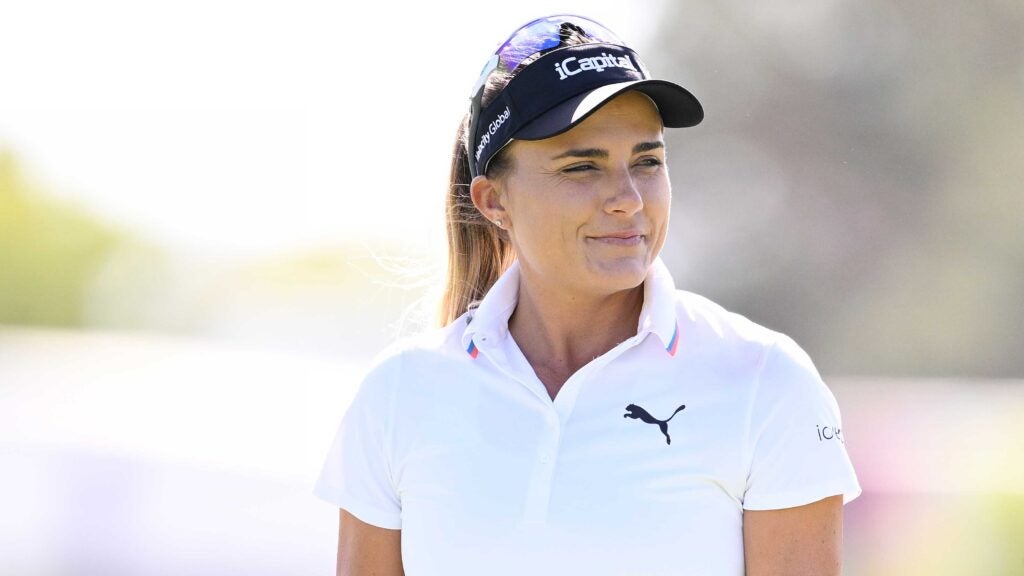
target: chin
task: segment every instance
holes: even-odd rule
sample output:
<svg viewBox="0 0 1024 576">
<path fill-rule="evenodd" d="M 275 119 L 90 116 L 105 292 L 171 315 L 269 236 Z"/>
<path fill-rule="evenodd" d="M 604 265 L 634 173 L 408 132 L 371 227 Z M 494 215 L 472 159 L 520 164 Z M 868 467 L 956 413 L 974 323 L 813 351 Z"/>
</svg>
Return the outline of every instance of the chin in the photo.
<svg viewBox="0 0 1024 576">
<path fill-rule="evenodd" d="M 651 261 L 635 259 L 618 259 L 616 260 L 592 263 L 591 272 L 595 287 L 602 286 L 609 293 L 636 288 L 641 285 L 646 277 L 651 265 Z"/>
</svg>

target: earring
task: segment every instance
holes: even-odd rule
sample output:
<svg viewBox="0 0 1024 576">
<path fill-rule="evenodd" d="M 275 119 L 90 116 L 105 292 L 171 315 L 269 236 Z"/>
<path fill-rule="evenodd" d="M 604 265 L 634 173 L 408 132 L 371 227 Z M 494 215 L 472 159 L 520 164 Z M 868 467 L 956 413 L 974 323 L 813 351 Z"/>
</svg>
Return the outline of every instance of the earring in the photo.
<svg viewBox="0 0 1024 576">
<path fill-rule="evenodd" d="M 502 225 L 502 220 L 499 218 L 494 220 L 494 224 L 500 228 Z"/>
</svg>

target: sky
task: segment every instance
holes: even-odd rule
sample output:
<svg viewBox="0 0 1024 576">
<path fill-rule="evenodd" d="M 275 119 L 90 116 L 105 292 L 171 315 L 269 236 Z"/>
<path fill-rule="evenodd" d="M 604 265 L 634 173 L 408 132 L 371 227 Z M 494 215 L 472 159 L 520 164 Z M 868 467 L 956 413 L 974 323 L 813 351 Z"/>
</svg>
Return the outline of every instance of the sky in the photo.
<svg viewBox="0 0 1024 576">
<path fill-rule="evenodd" d="M 441 252 L 443 244 L 443 195 L 452 140 L 480 68 L 500 42 L 518 26 L 540 15 L 578 12 L 602 22 L 643 53 L 661 13 L 662 0 L 642 2 L 521 0 L 505 3 L 461 1 L 439 3 L 186 1 L 182 2 L 42 2 L 4 2 L 0 24 L 0 148 L 14 153 L 30 178 L 48 192 L 132 232 L 173 249 L 253 255 L 341 243 L 398 242 Z"/>
</svg>

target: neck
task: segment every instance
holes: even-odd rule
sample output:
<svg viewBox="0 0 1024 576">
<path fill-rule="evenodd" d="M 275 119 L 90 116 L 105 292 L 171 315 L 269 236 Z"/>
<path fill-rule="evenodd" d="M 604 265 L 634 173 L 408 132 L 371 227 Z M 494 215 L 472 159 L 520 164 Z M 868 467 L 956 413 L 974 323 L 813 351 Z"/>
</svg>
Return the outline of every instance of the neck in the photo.
<svg viewBox="0 0 1024 576">
<path fill-rule="evenodd" d="M 635 335 L 643 302 L 643 285 L 610 294 L 569 294 L 562 290 L 551 290 L 538 283 L 530 282 L 525 273 L 520 278 L 518 304 L 509 321 L 509 330 L 524 355 L 553 398 L 571 375 L 595 358 L 604 354 L 623 341 Z"/>
</svg>

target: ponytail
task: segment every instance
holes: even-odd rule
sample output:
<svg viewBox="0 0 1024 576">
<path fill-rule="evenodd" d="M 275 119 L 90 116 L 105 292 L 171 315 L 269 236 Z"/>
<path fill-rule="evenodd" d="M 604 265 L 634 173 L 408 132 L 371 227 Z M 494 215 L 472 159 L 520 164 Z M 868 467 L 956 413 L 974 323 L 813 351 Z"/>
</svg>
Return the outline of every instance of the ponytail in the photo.
<svg viewBox="0 0 1024 576">
<path fill-rule="evenodd" d="M 446 200 L 446 223 L 448 243 L 448 265 L 445 289 L 443 294 L 439 320 L 442 325 L 447 325 L 468 310 L 471 306 L 480 301 L 502 273 L 510 266 L 515 257 L 513 248 L 505 232 L 487 220 L 474 205 L 471 199 L 469 185 L 471 180 L 466 146 L 468 115 L 459 126 L 453 148 L 449 185 Z M 487 171 L 490 178 L 507 168 L 507 159 L 495 156 Z"/>
<path fill-rule="evenodd" d="M 466 141 L 475 135 L 467 135 L 469 119 L 468 113 L 458 128 L 453 149 L 449 185 L 446 200 L 446 223 L 448 242 L 448 269 L 439 318 L 441 325 L 447 325 L 477 304 L 517 256 L 506 232 L 489 222 L 476 208 L 472 201 L 469 188 L 471 179 Z M 481 100 L 481 108 L 486 108 L 510 82 L 514 74 L 545 54 L 548 50 L 540 50 L 524 58 L 512 72 L 495 70 L 487 77 Z M 499 178 L 512 169 L 512 160 L 505 147 L 496 153 L 482 170 L 488 178 Z M 559 46 L 585 44 L 591 40 L 572 29 L 572 35 L 563 31 Z"/>
</svg>

